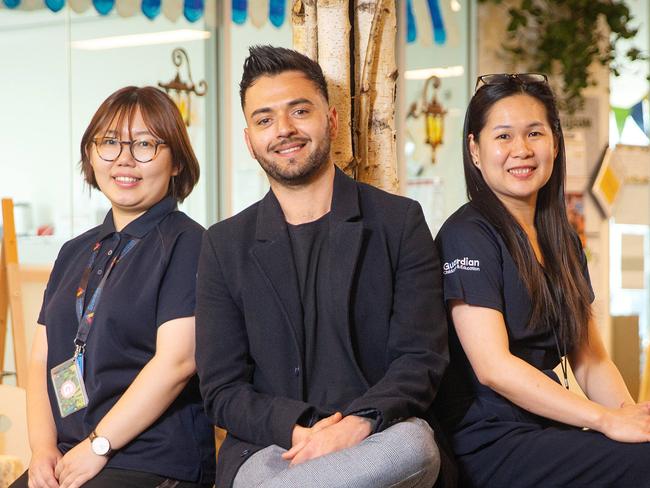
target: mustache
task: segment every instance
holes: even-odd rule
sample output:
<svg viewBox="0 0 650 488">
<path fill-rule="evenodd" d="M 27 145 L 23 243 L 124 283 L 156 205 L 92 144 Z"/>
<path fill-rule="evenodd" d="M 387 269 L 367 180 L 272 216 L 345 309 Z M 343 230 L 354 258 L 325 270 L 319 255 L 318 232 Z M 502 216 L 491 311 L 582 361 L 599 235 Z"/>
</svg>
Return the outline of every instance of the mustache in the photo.
<svg viewBox="0 0 650 488">
<path fill-rule="evenodd" d="M 275 151 L 277 148 L 287 144 L 295 143 L 304 144 L 310 142 L 311 138 L 298 136 L 296 137 L 292 137 L 283 139 L 274 144 L 269 147 L 268 151 Z"/>
</svg>

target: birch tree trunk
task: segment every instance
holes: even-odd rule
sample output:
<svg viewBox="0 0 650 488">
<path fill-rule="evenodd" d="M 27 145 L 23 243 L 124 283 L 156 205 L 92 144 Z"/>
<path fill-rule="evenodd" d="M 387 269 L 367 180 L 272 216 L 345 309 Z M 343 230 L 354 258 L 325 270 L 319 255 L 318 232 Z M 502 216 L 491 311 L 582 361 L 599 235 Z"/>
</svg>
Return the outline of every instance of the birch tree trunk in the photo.
<svg viewBox="0 0 650 488">
<path fill-rule="evenodd" d="M 396 26 L 396 6 L 394 0 L 355 0 L 355 63 L 356 69 L 355 82 L 355 133 L 358 165 L 356 173 L 356 179 L 394 193 L 398 190 L 395 119 L 395 105 L 397 70 L 395 57 Z"/>
<path fill-rule="evenodd" d="M 317 5 L 318 45 L 318 61 L 323 70 L 328 86 L 330 102 L 337 110 L 339 123 L 337 137 L 332 141 L 331 156 L 333 162 L 349 175 L 354 176 L 355 161 L 352 144 L 352 123 L 350 54 L 349 43 L 350 24 L 349 17 L 349 0 L 318 0 Z"/>
<path fill-rule="evenodd" d="M 338 113 L 339 129 L 331 148 L 331 159 L 349 175 L 393 193 L 398 192 L 395 121 L 395 102 L 397 73 L 395 55 L 396 29 L 396 0 L 297 0 L 293 0 L 292 9 L 293 36 L 294 48 L 320 63 L 327 81 L 331 105 L 335 106 Z M 350 46 L 350 1 L 354 11 L 354 67 L 351 67 Z M 351 87 L 351 80 L 354 75 L 355 87 Z M 355 95 L 353 108 L 351 90 Z"/>
<path fill-rule="evenodd" d="M 292 12 L 293 44 L 294 49 L 315 61 L 318 61 L 318 51 L 317 4 L 317 0 L 293 0 Z"/>
</svg>

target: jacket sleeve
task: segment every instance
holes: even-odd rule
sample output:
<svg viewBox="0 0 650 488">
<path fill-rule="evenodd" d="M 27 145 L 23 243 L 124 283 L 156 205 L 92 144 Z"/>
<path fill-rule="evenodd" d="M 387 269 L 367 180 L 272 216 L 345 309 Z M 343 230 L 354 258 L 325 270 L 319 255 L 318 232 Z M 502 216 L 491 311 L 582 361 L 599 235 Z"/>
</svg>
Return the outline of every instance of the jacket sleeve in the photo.
<svg viewBox="0 0 650 488">
<path fill-rule="evenodd" d="M 244 316 L 230 293 L 212 236 L 210 230 L 204 234 L 198 269 L 196 321 L 196 363 L 205 410 L 212 422 L 241 440 L 262 446 L 275 444 L 288 449 L 291 445 L 293 427 L 299 420 L 310 416 L 312 407 L 300 401 L 263 394 L 254 390 L 252 380 L 255 366 L 250 357 Z"/>
<path fill-rule="evenodd" d="M 376 431 L 381 431 L 400 421 L 412 416 L 423 416 L 431 406 L 449 359 L 448 351 L 446 314 L 443 302 L 440 263 L 436 249 L 419 204 L 413 201 L 408 208 L 402 231 L 396 269 L 394 275 L 394 292 L 385 360 L 386 374 L 363 395 L 352 402 L 345 411 L 345 415 L 374 410 L 377 414 Z"/>
</svg>

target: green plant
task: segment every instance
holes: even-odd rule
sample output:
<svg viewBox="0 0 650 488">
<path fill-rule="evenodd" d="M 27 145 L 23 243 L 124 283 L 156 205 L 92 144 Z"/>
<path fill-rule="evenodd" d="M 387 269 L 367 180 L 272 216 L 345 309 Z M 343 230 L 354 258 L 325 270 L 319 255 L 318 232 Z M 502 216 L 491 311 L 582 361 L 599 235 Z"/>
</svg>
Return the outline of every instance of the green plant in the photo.
<svg viewBox="0 0 650 488">
<path fill-rule="evenodd" d="M 634 38 L 638 29 L 631 26 L 632 16 L 628 7 L 620 0 L 519 0 L 509 2 L 508 40 L 502 45 L 514 61 L 526 64 L 531 70 L 560 75 L 563 82 L 564 105 L 571 113 L 582 104 L 582 90 L 595 82 L 590 78 L 589 67 L 595 61 L 609 67 L 612 73 L 618 77 L 622 64 L 616 60 L 616 46 L 619 40 Z M 626 61 L 644 60 L 648 57 L 638 49 L 634 47 L 627 50 L 624 55 Z M 478 0 L 482 2 L 503 3 L 503 0 Z M 602 29 L 599 23 L 601 17 L 608 29 Z"/>
</svg>

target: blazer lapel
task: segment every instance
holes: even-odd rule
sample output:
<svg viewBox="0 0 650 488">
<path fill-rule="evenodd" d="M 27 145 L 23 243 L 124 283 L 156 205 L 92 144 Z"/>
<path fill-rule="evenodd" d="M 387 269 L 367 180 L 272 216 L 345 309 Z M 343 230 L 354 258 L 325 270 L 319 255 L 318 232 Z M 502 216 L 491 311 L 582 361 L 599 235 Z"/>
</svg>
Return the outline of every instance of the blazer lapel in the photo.
<svg viewBox="0 0 650 488">
<path fill-rule="evenodd" d="M 251 252 L 259 268 L 280 305 L 284 315 L 285 320 L 293 331 L 296 345 L 302 356 L 304 347 L 304 333 L 302 325 L 302 308 L 296 271 L 290 242 L 283 212 L 273 192 L 270 190 L 260 204 L 257 217 L 256 232 L 257 245 L 252 248 Z"/>
<path fill-rule="evenodd" d="M 364 226 L 360 219 L 359 198 L 357 184 L 337 168 L 335 178 L 330 223 L 330 267 L 331 295 L 333 299 L 333 307 L 338 321 L 345 324 L 349 323 L 349 309 L 351 288 L 363 239 Z"/>
</svg>

